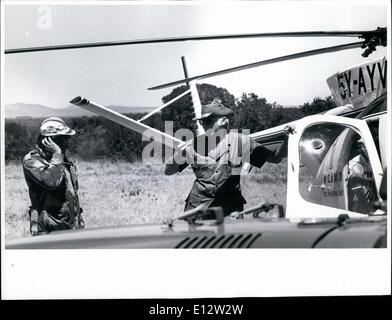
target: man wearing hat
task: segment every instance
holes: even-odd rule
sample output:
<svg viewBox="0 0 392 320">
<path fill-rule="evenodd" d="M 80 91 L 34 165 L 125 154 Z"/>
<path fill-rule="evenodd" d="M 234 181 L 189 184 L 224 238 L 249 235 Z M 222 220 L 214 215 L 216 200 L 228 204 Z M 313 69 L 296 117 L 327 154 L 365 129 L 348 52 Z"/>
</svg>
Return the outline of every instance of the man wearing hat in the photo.
<svg viewBox="0 0 392 320">
<path fill-rule="evenodd" d="M 43 121 L 40 127 L 40 134 L 37 140 L 36 148 L 29 152 L 23 159 L 23 168 L 25 179 L 29 189 L 29 193 L 31 204 L 29 211 L 30 219 L 30 231 L 32 235 L 36 235 L 56 230 L 72 229 L 77 227 L 84 228 L 84 222 L 81 214 L 82 210 L 79 205 L 78 192 L 78 184 L 75 165 L 66 158 L 65 151 L 67 150 L 70 138 L 76 133 L 75 130 L 70 129 L 62 119 L 56 117 L 52 117 Z"/>
<path fill-rule="evenodd" d="M 217 206 L 222 207 L 225 215 L 229 215 L 232 211 L 242 211 L 246 202 L 241 192 L 240 185 L 240 174 L 243 163 L 247 162 L 260 168 L 266 161 L 274 163 L 280 162 L 285 153 L 287 144 L 283 143 L 278 149 L 273 151 L 259 145 L 247 135 L 229 130 L 229 117 L 233 114 L 232 110 L 223 105 L 220 101 L 214 100 L 211 104 L 203 105 L 201 117 L 192 119 L 201 121 L 206 133 L 193 140 L 193 144 L 184 144 L 166 163 L 165 174 L 170 175 L 182 171 L 191 163 L 196 179 L 186 200 L 185 211 L 195 208 L 202 204 L 205 208 Z"/>
</svg>

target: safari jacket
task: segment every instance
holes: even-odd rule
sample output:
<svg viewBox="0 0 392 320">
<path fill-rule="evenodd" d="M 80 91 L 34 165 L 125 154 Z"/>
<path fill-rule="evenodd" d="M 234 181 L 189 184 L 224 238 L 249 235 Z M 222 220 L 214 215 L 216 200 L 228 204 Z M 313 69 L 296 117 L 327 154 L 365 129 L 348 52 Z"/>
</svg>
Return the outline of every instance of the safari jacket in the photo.
<svg viewBox="0 0 392 320">
<path fill-rule="evenodd" d="M 30 229 L 33 234 L 56 230 L 69 229 L 73 227 L 76 218 L 80 212 L 78 193 L 78 184 L 75 165 L 66 158 L 63 154 L 54 153 L 51 157 L 44 153 L 41 149 L 37 148 L 28 153 L 23 160 L 23 168 L 25 179 L 29 189 L 29 193 L 31 204 L 29 212 L 30 216 Z"/>
<path fill-rule="evenodd" d="M 261 167 L 266 161 L 276 163 L 281 160 L 280 155 L 276 155 L 276 151 L 268 149 L 260 145 L 248 136 L 235 132 L 229 132 L 223 138 L 216 147 L 206 151 L 204 157 L 202 154 L 204 150 L 197 149 L 197 142 L 194 142 L 194 148 L 197 152 L 192 168 L 196 178 L 189 194 L 186 199 L 185 212 L 202 204 L 208 207 L 221 206 L 226 216 L 234 211 L 242 211 L 246 201 L 241 193 L 240 182 L 240 173 L 244 162 L 249 162 L 252 166 Z M 188 165 L 188 163 L 180 164 L 166 164 L 165 174 L 170 174 L 183 171 Z M 248 155 L 249 159 L 244 158 Z"/>
</svg>

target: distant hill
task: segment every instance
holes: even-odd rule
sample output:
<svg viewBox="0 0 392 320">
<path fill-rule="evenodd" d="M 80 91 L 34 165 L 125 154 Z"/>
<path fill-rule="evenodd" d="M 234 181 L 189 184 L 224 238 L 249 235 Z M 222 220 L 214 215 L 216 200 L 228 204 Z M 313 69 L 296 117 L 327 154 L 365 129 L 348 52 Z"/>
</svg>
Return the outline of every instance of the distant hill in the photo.
<svg viewBox="0 0 392 320">
<path fill-rule="evenodd" d="M 64 108 L 51 108 L 43 105 L 37 104 L 16 103 L 16 104 L 5 105 L 5 118 L 29 117 L 30 118 L 41 118 L 53 116 L 64 117 L 72 117 L 89 116 L 93 116 L 94 114 L 81 108 L 71 105 Z M 123 114 L 126 113 L 147 113 L 153 110 L 155 107 L 136 107 L 114 106 L 108 106 L 113 110 Z"/>
</svg>

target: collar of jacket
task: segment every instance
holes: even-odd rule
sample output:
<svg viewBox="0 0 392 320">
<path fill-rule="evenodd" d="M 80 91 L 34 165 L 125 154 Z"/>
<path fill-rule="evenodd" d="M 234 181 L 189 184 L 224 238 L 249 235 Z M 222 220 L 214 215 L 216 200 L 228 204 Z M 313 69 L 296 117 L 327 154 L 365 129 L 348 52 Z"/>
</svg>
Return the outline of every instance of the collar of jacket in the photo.
<svg viewBox="0 0 392 320">
<path fill-rule="evenodd" d="M 41 157 L 47 161 L 50 161 L 52 156 L 52 154 L 39 147 L 37 144 L 35 148 L 33 151 L 33 153 L 37 154 Z"/>
<path fill-rule="evenodd" d="M 50 153 L 41 148 L 40 148 L 37 144 L 33 152 L 37 154 L 41 157 L 49 163 L 52 157 L 52 153 Z M 66 155 L 64 155 L 64 163 L 66 163 L 70 165 L 74 165 L 74 163 L 68 159 Z"/>
</svg>

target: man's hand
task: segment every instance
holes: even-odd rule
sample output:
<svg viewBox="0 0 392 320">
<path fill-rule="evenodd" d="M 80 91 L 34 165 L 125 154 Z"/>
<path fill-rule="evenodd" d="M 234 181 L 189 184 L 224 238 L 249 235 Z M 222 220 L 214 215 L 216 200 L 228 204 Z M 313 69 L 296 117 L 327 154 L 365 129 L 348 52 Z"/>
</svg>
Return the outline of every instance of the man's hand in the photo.
<svg viewBox="0 0 392 320">
<path fill-rule="evenodd" d="M 49 137 L 47 137 L 43 139 L 42 143 L 47 149 L 53 153 L 62 153 L 61 148 Z"/>
<path fill-rule="evenodd" d="M 188 146 L 185 148 L 185 152 L 186 162 L 189 164 L 194 164 L 196 157 L 196 153 L 193 147 L 194 146 Z"/>
<path fill-rule="evenodd" d="M 189 164 L 193 164 L 194 160 L 195 152 L 192 145 L 188 143 L 184 143 L 182 146 L 180 146 L 174 156 L 174 159 L 176 163 L 182 164 L 185 162 Z"/>
</svg>

